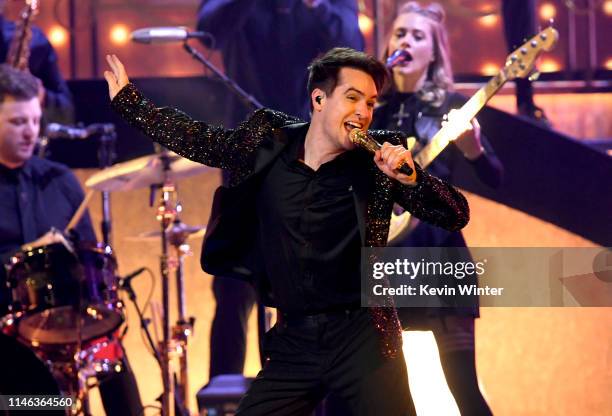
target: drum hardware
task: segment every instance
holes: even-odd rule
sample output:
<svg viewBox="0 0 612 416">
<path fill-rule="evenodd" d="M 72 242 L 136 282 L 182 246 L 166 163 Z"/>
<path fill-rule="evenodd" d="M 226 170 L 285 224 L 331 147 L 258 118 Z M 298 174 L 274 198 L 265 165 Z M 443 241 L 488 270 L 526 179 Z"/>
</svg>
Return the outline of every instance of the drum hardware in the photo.
<svg viewBox="0 0 612 416">
<path fill-rule="evenodd" d="M 179 358 L 180 374 L 178 382 L 178 389 L 177 396 L 179 394 L 184 408 L 189 401 L 187 349 L 188 338 L 192 335 L 195 322 L 195 317 L 186 318 L 186 308 L 184 284 L 184 257 L 191 254 L 189 245 L 186 242 L 189 236 L 196 233 L 189 233 L 199 227 L 190 227 L 181 222 L 176 216 L 173 225 L 166 230 L 168 236 L 168 240 L 175 250 L 176 265 L 175 270 L 176 293 L 177 299 L 178 318 L 172 329 L 172 341 L 176 347 L 176 351 Z"/>
<path fill-rule="evenodd" d="M 98 355 L 113 342 L 106 336 L 116 330 L 123 322 L 122 304 L 117 295 L 116 261 L 109 246 L 74 246 L 56 231 L 53 230 L 35 242 L 24 245 L 24 250 L 14 255 L 7 266 L 7 283 L 10 289 L 12 302 L 9 313 L 0 320 L 0 330 L 25 345 L 46 363 L 62 391 L 75 398 L 77 403 L 71 410 L 71 414 L 89 414 L 87 379 L 120 370 L 122 361 Z"/>
<path fill-rule="evenodd" d="M 160 366 L 161 369 L 162 363 L 162 359 L 150 332 L 149 327 L 150 319 L 145 318 L 142 310 L 139 306 L 137 302 L 137 298 L 136 294 L 131 285 L 131 279 L 136 276 L 135 274 L 132 278 L 128 277 L 122 279 L 120 285 L 120 289 L 126 291 L 130 300 L 133 304 L 137 313 L 140 322 L 141 328 L 145 333 L 146 338 L 153 352 L 154 357 Z M 136 271 L 140 271 L 140 269 Z"/>
<path fill-rule="evenodd" d="M 150 186 L 152 195 L 156 190 L 160 190 L 156 213 L 156 218 L 160 224 L 160 230 L 143 234 L 133 239 L 137 241 L 148 240 L 158 237 L 161 244 L 160 269 L 162 278 L 162 341 L 156 347 L 148 327 L 148 322 L 135 301 L 136 297 L 129 281 L 123 280 L 122 289 L 126 290 L 130 299 L 136 307 L 141 326 L 161 368 L 164 391 L 161 397 L 163 415 L 171 415 L 170 409 L 174 409 L 173 398 L 178 409 L 184 408 L 180 402 L 186 403 L 188 396 L 187 381 L 187 340 L 193 329 L 194 318 L 186 318 L 183 282 L 183 260 L 190 247 L 184 243 L 191 236 L 202 235 L 204 227 L 191 227 L 179 221 L 178 214 L 183 209 L 178 201 L 174 180 L 213 170 L 205 166 L 192 162 L 166 150 L 157 154 L 140 158 L 113 166 L 90 177 L 86 183 L 89 188 L 104 191 L 119 191 L 135 189 Z M 169 285 L 171 268 L 176 270 L 177 304 L 179 310 L 177 324 L 170 329 L 169 314 Z M 180 380 L 176 393 L 181 392 L 180 396 L 172 393 L 172 381 L 169 362 L 171 354 L 179 356 L 180 370 Z M 175 260 L 170 255 L 170 245 L 175 249 Z M 151 200 L 153 206 L 154 196 Z"/>
<path fill-rule="evenodd" d="M 163 323 L 162 340 L 157 348 L 148 330 L 148 322 L 135 302 L 135 295 L 129 284 L 120 287 L 128 292 L 129 299 L 134 302 L 142 327 L 145 331 L 147 339 L 161 368 L 164 391 L 162 395 L 162 405 L 163 415 L 170 415 L 170 409 L 174 408 L 171 402 L 176 395 L 172 394 L 172 383 L 169 364 L 170 353 L 178 355 L 180 364 L 179 389 L 181 393 L 176 400 L 178 409 L 183 409 L 179 402 L 187 403 L 187 339 L 193 330 L 194 318 L 186 318 L 183 282 L 183 259 L 189 252 L 189 246 L 184 243 L 188 238 L 199 237 L 205 233 L 205 227 L 191 227 L 177 220 L 182 208 L 177 199 L 175 181 L 202 173 L 214 172 L 217 170 L 181 157 L 158 146 L 157 153 L 114 165 L 91 176 L 86 182 L 86 186 L 90 189 L 104 192 L 125 191 L 147 187 L 151 189 L 150 206 L 155 205 L 155 191 L 160 191 L 156 212 L 156 218 L 161 225 L 158 231 L 144 233 L 128 239 L 135 241 L 150 241 L 154 239 L 161 242 L 160 268 L 162 279 L 162 297 Z M 169 282 L 171 269 L 175 269 L 177 293 L 178 319 L 175 325 L 170 329 L 169 316 Z M 175 255 L 171 259 L 168 246 L 173 246 Z"/>
<path fill-rule="evenodd" d="M 116 164 L 93 175 L 85 182 L 86 186 L 90 189 L 101 191 L 126 191 L 150 187 L 158 190 L 165 179 L 165 174 L 173 182 L 180 179 L 186 178 L 203 173 L 209 173 L 216 172 L 217 170 L 181 157 L 172 152 L 165 152 L 166 156 L 169 160 L 170 164 L 170 170 L 164 173 L 162 160 L 160 154 L 155 154 L 141 157 L 128 161 Z"/>
<path fill-rule="evenodd" d="M 161 246 L 160 267 L 162 278 L 162 308 L 163 312 L 162 341 L 160 346 L 164 392 L 162 396 L 162 414 L 166 416 L 171 414 L 171 409 L 179 409 L 180 414 L 185 412 L 188 396 L 187 340 L 193 329 L 194 317 L 186 319 L 184 291 L 183 263 L 185 255 L 189 252 L 189 246 L 185 244 L 188 236 L 188 227 L 179 220 L 178 215 L 182 210 L 182 206 L 178 201 L 177 190 L 171 176 L 171 159 L 163 149 L 159 156 L 163 167 L 164 175 L 164 180 L 162 184 L 155 187 L 161 189 L 159 201 L 157 208 L 156 217 L 160 224 Z M 172 337 L 169 319 L 169 283 L 171 267 L 175 269 L 178 315 L 178 321 L 172 329 Z M 170 353 L 173 349 L 179 358 L 180 374 L 177 391 L 172 392 L 172 382 L 170 368 Z M 174 248 L 176 256 L 174 263 L 169 256 L 169 245 Z M 182 393 L 179 398 L 178 392 Z"/>
<path fill-rule="evenodd" d="M 203 237 L 206 231 L 206 227 L 202 226 L 190 226 L 184 223 L 175 220 L 172 226 L 173 230 L 171 231 L 166 231 L 173 234 L 180 233 L 185 235 L 184 240 Z M 134 236 L 129 236 L 125 238 L 126 241 L 135 242 L 157 242 L 161 236 L 161 232 L 158 230 L 150 231 L 140 233 Z"/>
<path fill-rule="evenodd" d="M 113 331 L 123 322 L 122 305 L 117 296 L 116 261 L 109 248 L 91 247 L 79 247 L 74 254 L 68 251 L 63 244 L 57 243 L 23 251 L 13 256 L 7 270 L 7 281 L 11 290 L 12 302 L 11 313 L 22 312 L 20 319 L 16 320 L 16 327 L 20 337 L 31 343 L 39 345 L 54 345 L 75 344 L 97 338 Z"/>
</svg>

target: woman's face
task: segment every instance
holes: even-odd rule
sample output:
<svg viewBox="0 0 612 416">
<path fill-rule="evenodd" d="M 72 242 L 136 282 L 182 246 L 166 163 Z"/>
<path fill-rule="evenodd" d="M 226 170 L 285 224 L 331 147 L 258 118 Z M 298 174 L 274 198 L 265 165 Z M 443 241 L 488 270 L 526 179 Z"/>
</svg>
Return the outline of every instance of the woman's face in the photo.
<svg viewBox="0 0 612 416">
<path fill-rule="evenodd" d="M 432 30 L 430 21 L 425 17 L 417 13 L 406 13 L 398 15 L 393 26 L 392 34 L 388 46 L 388 51 L 389 55 L 399 49 L 405 50 L 409 55 L 408 59 L 393 68 L 394 74 L 399 74 L 413 76 L 419 76 L 425 72 L 432 61 L 434 57 L 434 46 Z"/>
</svg>

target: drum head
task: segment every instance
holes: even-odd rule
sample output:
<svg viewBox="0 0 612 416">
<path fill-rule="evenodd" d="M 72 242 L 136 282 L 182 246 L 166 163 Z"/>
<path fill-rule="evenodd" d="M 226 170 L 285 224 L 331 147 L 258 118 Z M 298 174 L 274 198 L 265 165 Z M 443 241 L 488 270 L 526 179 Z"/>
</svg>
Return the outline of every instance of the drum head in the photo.
<svg viewBox="0 0 612 416">
<path fill-rule="evenodd" d="M 79 314 L 77 309 L 72 306 L 58 307 L 22 317 L 17 324 L 17 330 L 20 336 L 29 341 L 40 344 L 68 344 L 86 341 L 105 335 L 113 331 L 120 326 L 124 318 L 115 310 L 110 309 L 105 305 L 100 306 L 89 306 Z M 81 323 L 77 322 L 81 316 Z"/>
<path fill-rule="evenodd" d="M 18 254 L 10 266 L 9 277 L 12 288 L 12 300 L 15 310 L 21 312 L 21 318 L 15 322 L 19 336 L 35 345 L 43 345 L 72 344 L 104 336 L 117 328 L 123 322 L 123 316 L 116 291 L 116 261 L 111 252 L 98 247 L 81 247 L 75 252 L 69 251 L 63 244 L 52 244 L 31 249 Z"/>
</svg>

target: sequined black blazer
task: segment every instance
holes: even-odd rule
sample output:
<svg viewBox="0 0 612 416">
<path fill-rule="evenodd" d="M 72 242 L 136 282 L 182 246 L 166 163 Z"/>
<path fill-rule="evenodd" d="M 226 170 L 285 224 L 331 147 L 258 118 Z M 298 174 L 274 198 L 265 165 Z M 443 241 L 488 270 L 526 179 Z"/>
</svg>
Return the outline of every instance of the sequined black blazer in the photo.
<svg viewBox="0 0 612 416">
<path fill-rule="evenodd" d="M 128 122 L 162 145 L 191 160 L 230 171 L 230 186 L 217 188 L 200 261 L 203 269 L 210 274 L 234 277 L 250 281 L 257 286 L 259 294 L 265 303 L 274 306 L 274 300 L 265 283 L 261 261 L 261 248 L 256 244 L 257 222 L 254 206 L 255 197 L 262 175 L 279 154 L 298 129 L 307 127 L 304 123 L 285 114 L 267 109 L 258 110 L 233 131 L 196 121 L 176 109 L 155 107 L 130 83 L 113 99 L 112 106 Z M 386 245 L 392 205 L 395 201 L 420 219 L 449 230 L 458 230 L 465 226 L 469 219 L 468 205 L 462 194 L 445 182 L 430 175 L 417 167 L 417 186 L 408 187 L 388 177 L 376 167 L 370 155 L 363 151 L 363 168 L 355 172 L 354 193 L 362 245 L 366 247 L 381 247 Z M 399 344 L 399 326 L 393 309 L 385 312 L 376 307 L 379 315 L 375 320 L 377 327 L 388 330 L 396 349 Z M 370 132 L 380 142 L 400 143 L 399 132 Z"/>
</svg>

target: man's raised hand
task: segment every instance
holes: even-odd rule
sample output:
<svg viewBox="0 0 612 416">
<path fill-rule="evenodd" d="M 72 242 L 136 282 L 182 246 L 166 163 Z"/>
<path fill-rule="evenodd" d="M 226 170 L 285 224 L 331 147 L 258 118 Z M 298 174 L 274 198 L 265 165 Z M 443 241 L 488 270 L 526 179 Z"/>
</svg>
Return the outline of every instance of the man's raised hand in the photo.
<svg viewBox="0 0 612 416">
<path fill-rule="evenodd" d="M 111 100 L 116 96 L 119 91 L 129 83 L 129 80 L 125 69 L 123 65 L 116 55 L 112 54 L 113 55 L 106 55 L 106 59 L 111 71 L 104 71 L 104 77 L 108 83 L 109 91 L 109 95 Z"/>
</svg>

